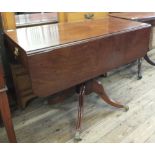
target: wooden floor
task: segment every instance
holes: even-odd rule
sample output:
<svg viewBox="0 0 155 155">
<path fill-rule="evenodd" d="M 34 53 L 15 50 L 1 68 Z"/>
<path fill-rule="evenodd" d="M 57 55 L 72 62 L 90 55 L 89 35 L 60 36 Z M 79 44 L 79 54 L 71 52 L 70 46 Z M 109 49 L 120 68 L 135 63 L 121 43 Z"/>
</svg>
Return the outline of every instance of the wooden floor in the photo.
<svg viewBox="0 0 155 155">
<path fill-rule="evenodd" d="M 101 143 L 111 143 L 129 142 L 133 143 L 138 142 L 155 142 L 155 73 L 155 68 L 143 61 L 143 77 L 141 80 L 137 80 L 137 67 L 136 63 L 131 65 L 126 66 L 109 73 L 108 78 L 100 78 L 97 80 L 101 81 L 110 97 L 130 107 L 128 112 L 118 109 L 112 107 L 103 102 L 97 95 L 93 94 L 90 95 L 85 98 L 85 105 L 84 116 L 81 135 L 83 139 L 81 142 L 84 143 L 90 143 L 94 142 Z M 13 120 L 17 139 L 19 143 L 28 142 L 63 142 L 61 143 L 70 142 L 74 142 L 75 124 L 77 113 L 77 94 L 68 99 L 63 103 L 48 105 L 45 99 L 37 99 L 30 103 L 26 110 L 22 111 L 18 110 L 13 113 Z M 0 128 L 0 142 L 8 142 L 4 128 Z M 152 50 L 149 54 L 155 61 L 155 50 Z"/>
</svg>

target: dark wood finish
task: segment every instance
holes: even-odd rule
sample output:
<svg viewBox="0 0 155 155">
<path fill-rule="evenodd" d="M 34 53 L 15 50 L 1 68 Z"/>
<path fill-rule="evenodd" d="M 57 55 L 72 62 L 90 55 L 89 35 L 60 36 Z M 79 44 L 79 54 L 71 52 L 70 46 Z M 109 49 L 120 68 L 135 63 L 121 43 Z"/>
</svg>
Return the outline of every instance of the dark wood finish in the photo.
<svg viewBox="0 0 155 155">
<path fill-rule="evenodd" d="M 15 65 L 11 64 L 11 68 L 14 84 L 15 85 L 16 97 L 18 105 L 21 109 L 25 109 L 28 103 L 37 97 L 33 92 L 31 84 L 31 81 L 29 75 L 25 69 L 22 65 Z M 70 89 L 65 90 L 61 92 L 57 93 L 53 95 L 48 98 L 48 102 L 49 104 L 53 104 L 57 103 L 62 102 L 67 98 L 74 94 L 75 92 L 74 88 L 70 88 Z"/>
<path fill-rule="evenodd" d="M 6 92 L 6 90 L 3 91 L 3 90 L 6 86 L 4 81 L 3 74 L 2 66 L 0 64 L 0 92 L 1 90 L 0 95 L 0 111 L 4 125 L 5 126 L 9 141 L 13 143 L 17 142 L 16 141 L 16 138 L 14 130 L 12 121 L 10 111 L 9 104 Z"/>
<path fill-rule="evenodd" d="M 127 112 L 129 109 L 129 107 L 124 105 L 122 105 L 119 103 L 109 98 L 104 89 L 103 85 L 98 81 L 94 80 L 89 80 L 91 81 L 88 81 L 80 86 L 79 91 L 79 100 L 78 113 L 76 127 L 76 131 L 75 140 L 79 141 L 81 140 L 80 136 L 80 132 L 82 120 L 82 118 L 84 107 L 84 96 L 87 95 L 92 94 L 90 93 L 95 93 L 101 97 L 106 103 L 114 107 L 120 108 L 124 108 Z"/>
<path fill-rule="evenodd" d="M 25 68 L 30 77 L 33 93 L 37 96 L 45 97 L 54 94 L 72 87 L 87 83 L 88 81 L 122 65 L 127 64 L 139 58 L 144 57 L 148 50 L 149 46 L 149 41 L 151 26 L 147 24 L 109 17 L 109 18 L 88 21 L 59 24 L 50 25 L 19 29 L 5 32 L 5 36 L 7 45 L 8 49 L 8 53 L 10 53 L 11 61 L 22 64 Z M 123 108 L 124 106 L 114 102 L 105 94 L 103 87 L 102 86 L 91 81 L 87 86 L 91 92 L 94 91 L 99 94 L 108 103 L 116 107 Z M 81 113 L 79 113 L 79 117 L 81 118 Z M 80 125 L 78 122 L 77 129 Z"/>
<path fill-rule="evenodd" d="M 149 58 L 150 57 L 146 54 L 144 57 L 144 58 L 150 65 L 155 66 L 155 62 Z"/>
<path fill-rule="evenodd" d="M 1 113 L 0 116 L 0 128 L 4 126 L 1 116 Z"/>
<path fill-rule="evenodd" d="M 14 30 L 6 31 L 5 34 L 7 38 L 11 40 L 11 41 L 15 45 L 13 46 L 23 50 L 26 55 L 29 56 L 33 54 L 37 54 L 42 53 L 49 52 L 59 48 L 71 46 L 78 44 L 84 43 L 93 40 L 91 41 L 116 35 L 121 33 L 125 33 L 130 32 L 137 29 L 138 30 L 140 29 L 150 27 L 146 24 L 145 24 L 137 22 L 128 21 L 120 19 L 113 18 L 111 17 L 107 18 L 97 19 L 96 20 L 84 21 L 68 23 L 53 24 L 49 25 L 31 27 L 25 28 L 21 28 Z"/>
<path fill-rule="evenodd" d="M 109 14 L 110 16 L 119 18 L 131 20 L 136 21 L 146 22 L 152 24 L 154 23 L 155 17 L 155 12 L 125 12 L 121 13 L 111 13 Z"/>
<path fill-rule="evenodd" d="M 15 85 L 16 97 L 18 105 L 21 109 L 25 109 L 28 103 L 37 97 L 33 92 L 31 84 L 31 81 L 29 75 L 25 69 L 22 65 L 15 65 L 11 64 L 11 68 L 14 84 Z M 74 88 L 70 88 L 70 89 L 65 90 L 61 92 L 55 94 L 49 97 L 48 98 L 48 104 L 55 104 L 61 102 L 62 102 L 67 98 L 74 94 L 75 93 L 75 89 Z"/>
<path fill-rule="evenodd" d="M 88 95 L 89 95 L 89 94 L 94 92 L 95 93 L 101 97 L 106 103 L 114 107 L 120 108 L 124 108 L 126 110 L 130 109 L 126 106 L 124 105 L 122 105 L 119 103 L 109 98 L 104 89 L 104 88 L 100 82 L 95 80 L 91 80 L 89 81 L 84 84 L 85 86 L 85 93 L 83 94 Z"/>
<path fill-rule="evenodd" d="M 47 96 L 56 93 L 60 91 L 78 84 L 91 79 L 100 75 L 103 73 L 125 64 L 129 63 L 138 58 L 143 57 L 148 49 L 147 44 L 148 46 L 149 34 L 149 29 L 146 28 L 125 33 L 114 36 L 112 36 L 91 41 L 77 45 L 67 47 L 54 50 L 51 52 L 45 52 L 47 53 L 33 55 L 28 57 L 28 63 L 31 67 L 29 69 L 30 74 L 34 93 L 39 96 Z M 130 46 L 126 44 L 130 39 Z M 143 37 L 145 39 L 139 39 Z M 54 75 L 50 73 L 54 73 Z"/>
<path fill-rule="evenodd" d="M 40 96 L 47 96 L 68 88 L 100 75 L 112 69 L 131 62 L 132 61 L 145 55 L 148 49 L 148 41 L 150 30 L 149 25 L 114 18 L 107 18 L 103 19 L 83 22 L 79 22 L 63 24 L 50 25 L 38 27 L 26 28 L 19 29 L 12 31 L 7 31 L 6 34 L 7 39 L 12 42 L 13 45 L 19 49 L 19 53 L 20 53 L 18 57 L 23 64 L 27 69 L 29 73 L 32 84 L 32 88 L 35 95 Z M 24 33 L 32 30 L 33 29 L 35 33 L 38 30 L 40 30 L 37 35 L 41 35 L 43 30 L 43 32 L 48 32 L 48 30 L 52 30 L 53 33 L 50 34 L 44 33 L 43 34 L 48 36 L 43 38 L 39 37 L 34 38 L 33 33 L 31 34 Z M 52 37 L 55 37 L 55 40 L 52 40 Z"/>
<path fill-rule="evenodd" d="M 140 58 L 136 61 L 138 61 L 138 80 L 142 79 L 142 58 Z"/>
<path fill-rule="evenodd" d="M 80 132 L 82 120 L 83 113 L 84 107 L 84 96 L 86 91 L 85 88 L 86 88 L 85 84 L 83 84 L 80 86 L 79 95 L 79 100 L 78 109 L 78 113 L 76 125 L 76 129 L 75 140 L 78 141 L 82 140 L 82 138 L 80 136 Z"/>
<path fill-rule="evenodd" d="M 147 54 L 144 56 L 144 58 L 147 62 L 153 66 L 155 66 L 155 62 L 152 61 Z"/>
<path fill-rule="evenodd" d="M 17 101 L 19 107 L 23 109 L 25 108 L 29 101 L 37 97 L 33 92 L 31 84 L 31 81 L 29 75 L 25 69 L 22 65 L 15 65 L 11 64 L 11 68 L 12 74 L 13 79 L 16 93 L 16 97 Z"/>
<path fill-rule="evenodd" d="M 148 23 L 152 25 L 153 26 L 155 26 L 155 12 L 126 12 L 122 13 L 114 13 L 108 14 L 113 17 L 125 19 L 130 20 L 142 22 Z M 150 64 L 154 66 L 155 66 L 155 62 L 152 61 L 154 60 L 151 60 L 147 54 L 144 56 L 144 59 Z M 151 33 L 150 38 L 150 46 L 151 46 L 152 36 L 153 38 L 153 33 Z M 149 47 L 151 48 L 153 47 Z"/>
</svg>

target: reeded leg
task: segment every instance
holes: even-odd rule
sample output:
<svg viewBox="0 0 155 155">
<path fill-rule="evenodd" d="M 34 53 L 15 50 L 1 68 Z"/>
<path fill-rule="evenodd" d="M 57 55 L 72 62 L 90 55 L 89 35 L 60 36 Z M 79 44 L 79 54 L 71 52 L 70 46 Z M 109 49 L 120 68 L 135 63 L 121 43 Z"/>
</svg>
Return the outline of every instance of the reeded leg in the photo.
<svg viewBox="0 0 155 155">
<path fill-rule="evenodd" d="M 136 61 L 138 61 L 138 75 L 137 79 L 139 80 L 142 79 L 142 66 L 141 68 L 142 64 L 142 58 L 140 58 Z"/>
<path fill-rule="evenodd" d="M 80 136 L 80 132 L 82 119 L 83 111 L 83 101 L 84 103 L 83 99 L 84 101 L 85 89 L 85 85 L 83 85 L 80 87 L 79 98 L 78 111 L 78 115 L 77 119 L 76 128 L 75 140 L 78 141 L 82 140 Z"/>
<path fill-rule="evenodd" d="M 4 125 L 5 126 L 9 141 L 13 143 L 14 143 L 18 142 L 16 140 L 16 138 L 13 126 L 10 112 L 8 100 L 7 95 L 5 92 L 1 92 L 3 93 L 0 93 L 0 109 L 2 118 Z"/>
<path fill-rule="evenodd" d="M 127 112 L 129 109 L 129 107 L 124 105 L 119 104 L 118 102 L 114 101 L 113 100 L 109 98 L 104 89 L 104 88 L 101 83 L 95 80 L 92 80 L 86 84 L 86 94 L 89 93 L 94 92 L 100 96 L 106 103 L 112 106 L 119 108 L 124 108 Z"/>
</svg>

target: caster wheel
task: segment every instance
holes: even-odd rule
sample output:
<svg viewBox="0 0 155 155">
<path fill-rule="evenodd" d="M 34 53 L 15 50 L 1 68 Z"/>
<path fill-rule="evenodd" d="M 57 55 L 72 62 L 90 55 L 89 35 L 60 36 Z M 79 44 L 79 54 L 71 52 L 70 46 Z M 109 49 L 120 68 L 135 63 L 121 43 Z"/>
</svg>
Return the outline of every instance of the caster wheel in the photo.
<svg viewBox="0 0 155 155">
<path fill-rule="evenodd" d="M 124 106 L 125 111 L 128 111 L 129 110 L 129 106 Z"/>
<path fill-rule="evenodd" d="M 80 136 L 80 132 L 78 132 L 80 131 L 76 132 L 74 139 L 77 143 L 78 142 L 82 140 L 82 138 Z"/>
<path fill-rule="evenodd" d="M 142 76 L 138 76 L 137 79 L 137 80 L 141 80 L 142 78 Z"/>
</svg>

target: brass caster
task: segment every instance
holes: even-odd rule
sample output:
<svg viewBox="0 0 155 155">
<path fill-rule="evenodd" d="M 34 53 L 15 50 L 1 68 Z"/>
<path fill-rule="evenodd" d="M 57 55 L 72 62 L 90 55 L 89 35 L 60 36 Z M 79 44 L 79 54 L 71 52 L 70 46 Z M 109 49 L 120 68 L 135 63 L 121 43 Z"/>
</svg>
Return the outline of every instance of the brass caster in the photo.
<svg viewBox="0 0 155 155">
<path fill-rule="evenodd" d="M 129 106 L 124 106 L 125 111 L 128 111 L 129 110 Z"/>
<path fill-rule="evenodd" d="M 80 133 L 81 132 L 77 131 L 76 132 L 74 139 L 76 142 L 81 141 L 83 139 L 80 137 Z"/>
</svg>

